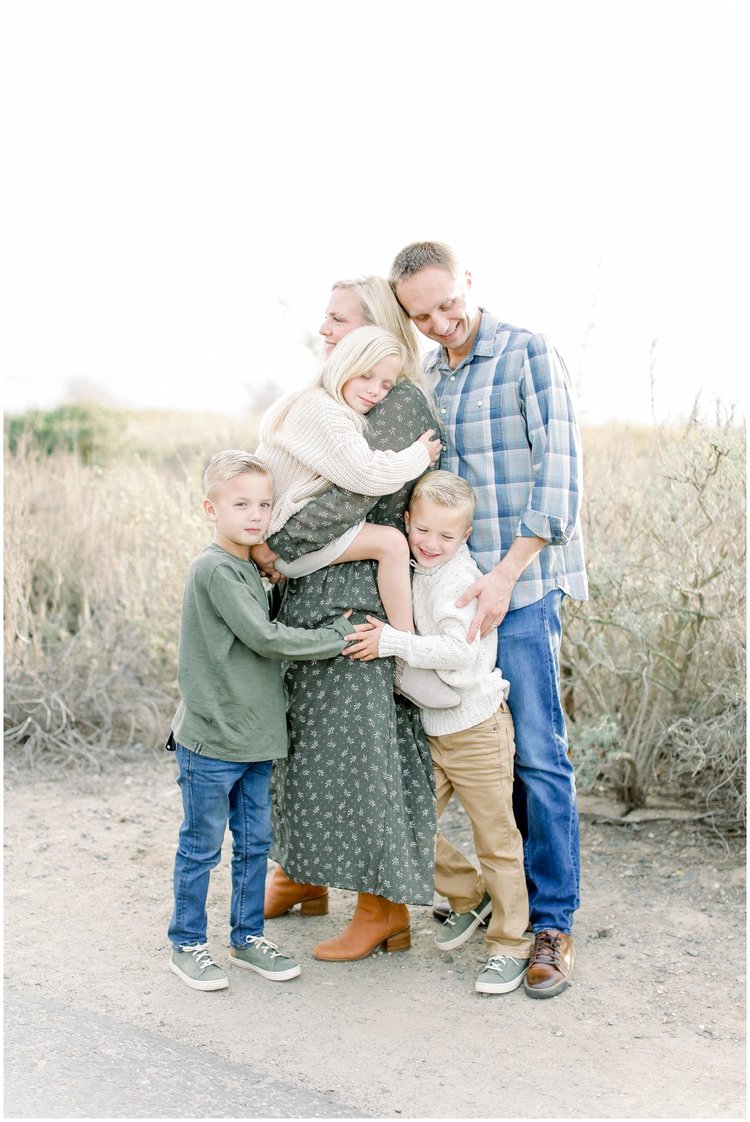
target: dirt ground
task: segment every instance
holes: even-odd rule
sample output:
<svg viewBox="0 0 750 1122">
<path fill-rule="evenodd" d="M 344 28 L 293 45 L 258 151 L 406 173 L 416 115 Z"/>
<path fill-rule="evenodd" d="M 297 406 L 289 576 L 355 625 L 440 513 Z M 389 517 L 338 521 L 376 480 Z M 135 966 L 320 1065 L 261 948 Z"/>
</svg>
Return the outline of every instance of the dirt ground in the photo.
<svg viewBox="0 0 750 1122">
<path fill-rule="evenodd" d="M 316 963 L 310 948 L 345 925 L 353 907 L 353 894 L 332 890 L 330 915 L 305 919 L 296 912 L 267 924 L 266 934 L 303 963 L 301 978 L 274 985 L 249 972 L 231 972 L 229 990 L 203 994 L 186 988 L 167 968 L 171 868 L 181 813 L 172 757 L 166 755 L 104 773 L 51 781 L 25 776 L 8 778 L 5 797 L 6 993 L 56 1000 L 77 1013 L 102 1015 L 200 1049 L 206 1056 L 242 1064 L 380 1118 L 740 1118 L 745 1112 L 745 856 L 740 841 L 724 842 L 703 823 L 646 816 L 627 825 L 601 817 L 582 799 L 582 904 L 576 924 L 577 961 L 574 986 L 554 1000 L 532 1001 L 520 990 L 504 996 L 477 996 L 472 985 L 484 956 L 481 934 L 452 954 L 440 954 L 433 942 L 437 927 L 430 908 L 412 908 L 412 949 L 348 964 Z M 220 961 L 226 956 L 229 871 L 227 850 L 213 876 L 209 903 L 210 943 Z M 470 829 L 460 808 L 448 807 L 445 832 L 471 853 Z M 200 1117 L 214 1116 L 208 1101 Z"/>
</svg>

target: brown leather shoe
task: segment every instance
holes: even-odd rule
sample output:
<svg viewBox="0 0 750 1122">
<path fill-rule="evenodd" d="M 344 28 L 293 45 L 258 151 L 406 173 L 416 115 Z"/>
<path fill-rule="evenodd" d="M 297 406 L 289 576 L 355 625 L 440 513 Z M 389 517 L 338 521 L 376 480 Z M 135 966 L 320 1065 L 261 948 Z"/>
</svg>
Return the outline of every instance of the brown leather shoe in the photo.
<svg viewBox="0 0 750 1122">
<path fill-rule="evenodd" d="M 276 918 L 286 913 L 297 904 L 301 904 L 301 913 L 306 916 L 328 914 L 328 887 L 295 882 L 287 876 L 281 866 L 277 865 L 265 888 L 264 919 Z"/>
<path fill-rule="evenodd" d="M 529 967 L 524 980 L 524 989 L 531 998 L 551 998 L 561 993 L 570 985 L 575 958 L 575 953 L 573 937 L 553 929 L 546 929 L 536 933 Z"/>
</svg>

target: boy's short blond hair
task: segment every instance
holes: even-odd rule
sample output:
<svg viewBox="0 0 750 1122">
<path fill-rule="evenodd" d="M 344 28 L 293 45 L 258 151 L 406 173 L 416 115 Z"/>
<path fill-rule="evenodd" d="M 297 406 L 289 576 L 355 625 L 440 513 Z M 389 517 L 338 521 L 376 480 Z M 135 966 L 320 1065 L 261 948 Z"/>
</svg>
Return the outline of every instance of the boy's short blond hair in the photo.
<svg viewBox="0 0 750 1122">
<path fill-rule="evenodd" d="M 466 515 L 466 527 L 471 526 L 476 506 L 476 499 L 473 489 L 464 479 L 454 473 L 441 470 L 426 473 L 418 479 L 410 497 L 409 512 L 418 500 L 426 500 L 448 508 L 463 509 Z"/>
<path fill-rule="evenodd" d="M 231 479 L 238 475 L 249 472 L 270 476 L 270 472 L 266 465 L 254 455 L 242 449 L 230 449 L 218 453 L 213 456 L 204 473 L 204 494 L 207 499 L 218 485 Z"/>
</svg>

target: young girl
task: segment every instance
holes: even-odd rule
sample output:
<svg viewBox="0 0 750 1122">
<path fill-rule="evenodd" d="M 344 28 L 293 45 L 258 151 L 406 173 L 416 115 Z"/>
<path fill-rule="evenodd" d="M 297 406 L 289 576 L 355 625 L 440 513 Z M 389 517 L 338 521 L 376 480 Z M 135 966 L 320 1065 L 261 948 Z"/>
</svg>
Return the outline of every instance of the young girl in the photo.
<svg viewBox="0 0 750 1122">
<path fill-rule="evenodd" d="M 438 461 L 442 444 L 432 428 L 401 452 L 372 450 L 365 439 L 367 413 L 386 396 L 403 372 L 404 350 L 396 339 L 380 327 L 364 326 L 349 332 L 333 349 L 314 384 L 302 393 L 289 394 L 267 412 L 261 423 L 258 456 L 268 466 L 274 481 L 274 507 L 267 537 L 279 530 L 291 516 L 331 484 L 368 496 L 392 494 Z M 408 542 L 396 528 L 375 525 L 363 521 L 326 547 L 287 566 L 281 558 L 274 564 L 287 577 L 301 577 L 330 564 L 371 559 L 378 562 L 377 585 L 388 621 L 400 630 L 413 631 Z M 459 697 L 432 672 L 418 671 L 400 665 L 399 691 L 418 704 L 450 708 Z M 417 682 L 418 677 L 430 684 L 428 704 Z"/>
</svg>

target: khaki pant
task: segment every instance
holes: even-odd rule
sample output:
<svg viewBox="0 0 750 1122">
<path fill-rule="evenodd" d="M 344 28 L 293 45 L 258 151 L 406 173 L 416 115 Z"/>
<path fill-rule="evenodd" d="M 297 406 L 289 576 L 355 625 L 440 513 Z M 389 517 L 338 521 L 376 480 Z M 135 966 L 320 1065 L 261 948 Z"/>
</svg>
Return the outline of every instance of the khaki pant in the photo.
<svg viewBox="0 0 750 1122">
<path fill-rule="evenodd" d="M 513 721 L 504 702 L 493 716 L 469 729 L 443 736 L 428 737 L 433 757 L 438 819 L 455 791 L 471 822 L 476 853 L 481 867 L 481 875 L 458 849 L 438 833 L 436 848 L 436 891 L 448 899 L 452 910 L 459 913 L 470 911 L 478 905 L 486 889 L 492 900 L 493 908 L 486 932 L 489 953 L 528 959 L 532 943 L 523 935 L 528 926 L 529 914 L 521 835 L 516 826 L 512 808 L 513 766 L 515 747 Z"/>
</svg>

